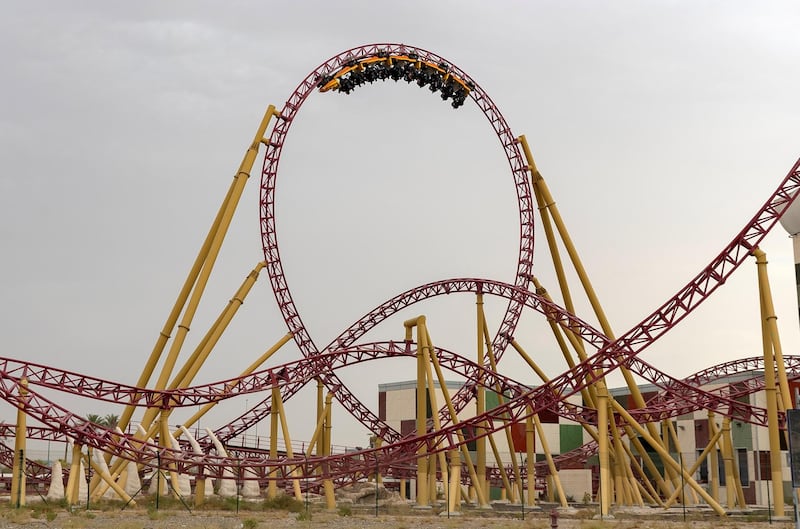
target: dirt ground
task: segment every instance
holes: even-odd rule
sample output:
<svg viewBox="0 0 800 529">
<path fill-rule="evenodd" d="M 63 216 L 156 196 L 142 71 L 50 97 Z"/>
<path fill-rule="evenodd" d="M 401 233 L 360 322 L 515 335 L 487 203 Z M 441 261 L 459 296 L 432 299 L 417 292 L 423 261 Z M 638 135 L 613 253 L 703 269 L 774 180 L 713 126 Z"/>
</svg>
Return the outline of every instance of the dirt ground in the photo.
<svg viewBox="0 0 800 529">
<path fill-rule="evenodd" d="M 172 508 L 156 510 L 139 507 L 124 510 L 92 510 L 78 509 L 71 513 L 62 508 L 44 509 L 33 506 L 17 510 L 9 508 L 7 504 L 0 508 L 0 528 L 129 529 L 304 529 L 328 528 L 339 529 L 543 529 L 552 527 L 549 508 L 526 512 L 524 521 L 521 513 L 509 507 L 487 511 L 469 511 L 457 516 L 433 511 L 416 511 L 409 509 L 399 513 L 383 513 L 362 507 L 331 512 L 316 508 L 302 512 L 252 510 L 230 511 L 193 511 Z M 794 529 L 795 523 L 789 520 L 773 520 L 769 525 L 767 512 L 755 511 L 737 513 L 721 518 L 705 510 L 688 510 L 685 519 L 682 510 L 673 510 L 669 512 L 653 509 L 615 513 L 614 519 L 597 520 L 595 509 L 571 509 L 560 513 L 557 527 L 564 529 L 594 529 L 613 528 L 626 529 L 693 528 L 700 529 L 747 528 Z"/>
</svg>

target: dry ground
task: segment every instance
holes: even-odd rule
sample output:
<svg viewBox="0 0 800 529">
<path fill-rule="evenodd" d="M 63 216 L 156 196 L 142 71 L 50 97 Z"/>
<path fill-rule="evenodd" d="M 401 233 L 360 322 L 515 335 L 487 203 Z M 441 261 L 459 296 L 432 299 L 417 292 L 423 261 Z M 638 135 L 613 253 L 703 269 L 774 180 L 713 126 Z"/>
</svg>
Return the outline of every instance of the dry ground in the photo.
<svg viewBox="0 0 800 529">
<path fill-rule="evenodd" d="M 434 511 L 415 511 L 411 509 L 393 509 L 392 513 L 379 512 L 376 517 L 374 510 L 365 507 L 345 508 L 332 512 L 313 507 L 310 511 L 292 512 L 284 510 L 263 510 L 244 505 L 242 510 L 195 510 L 191 512 L 180 506 L 169 505 L 156 511 L 153 506 L 139 506 L 121 511 L 119 505 L 106 505 L 97 510 L 78 509 L 71 512 L 60 506 L 31 505 L 20 510 L 12 509 L 6 504 L 0 504 L 0 528 L 129 529 L 322 529 L 534 529 L 551 528 L 549 508 L 535 512 L 526 512 L 525 520 L 521 519 L 521 512 L 473 511 L 449 518 Z M 786 520 L 768 523 L 766 513 L 758 512 L 732 514 L 725 519 L 706 512 L 689 511 L 684 522 L 682 511 L 673 511 L 667 514 L 657 510 L 618 512 L 613 520 L 596 520 L 594 509 L 576 509 L 561 514 L 557 526 L 563 529 L 648 529 L 689 528 L 700 529 L 745 528 L 794 529 L 794 522 Z"/>
</svg>

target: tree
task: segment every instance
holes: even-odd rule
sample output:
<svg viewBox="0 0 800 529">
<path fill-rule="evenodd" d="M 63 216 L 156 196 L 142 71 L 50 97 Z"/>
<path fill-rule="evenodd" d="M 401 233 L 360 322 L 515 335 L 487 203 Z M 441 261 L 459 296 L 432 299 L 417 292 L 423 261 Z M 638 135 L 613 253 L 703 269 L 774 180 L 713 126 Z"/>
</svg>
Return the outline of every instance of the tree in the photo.
<svg viewBox="0 0 800 529">
<path fill-rule="evenodd" d="M 109 414 L 102 416 L 95 414 L 87 414 L 86 419 L 92 423 L 112 429 L 116 427 L 119 421 L 119 416 L 115 414 Z"/>
<path fill-rule="evenodd" d="M 113 429 L 117 427 L 119 420 L 119 416 L 115 414 L 108 414 L 103 417 L 103 423 L 107 428 Z"/>
</svg>

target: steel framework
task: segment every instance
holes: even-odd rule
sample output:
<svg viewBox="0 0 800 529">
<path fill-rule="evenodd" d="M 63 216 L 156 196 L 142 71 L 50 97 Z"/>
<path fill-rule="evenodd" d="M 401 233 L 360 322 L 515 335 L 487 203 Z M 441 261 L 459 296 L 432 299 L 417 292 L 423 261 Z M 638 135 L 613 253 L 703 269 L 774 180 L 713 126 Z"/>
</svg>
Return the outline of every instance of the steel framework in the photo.
<svg viewBox="0 0 800 529">
<path fill-rule="evenodd" d="M 561 465 L 574 466 L 599 453 L 602 466 L 632 458 L 617 439 L 649 435 L 638 425 L 654 425 L 701 409 L 717 416 L 771 428 L 780 427 L 788 396 L 784 384 L 800 378 L 800 357 L 782 355 L 775 337 L 764 356 L 726 362 L 679 381 L 645 362 L 638 355 L 692 313 L 749 258 L 795 198 L 800 182 L 799 159 L 755 214 L 709 264 L 685 286 L 618 338 L 594 327 L 531 284 L 534 280 L 534 216 L 538 211 L 546 224 L 559 215 L 543 197 L 549 194 L 523 137 L 514 135 L 492 100 L 462 69 L 432 52 L 402 44 L 374 44 L 346 50 L 321 64 L 302 80 L 280 110 L 270 107 L 236 179 L 246 181 L 258 146 L 265 145 L 260 190 L 261 232 L 265 261 L 248 277 L 254 281 L 263 266 L 289 334 L 303 358 L 261 369 L 255 364 L 240 376 L 198 386 L 190 382 L 210 351 L 192 355 L 180 373 L 167 383 L 181 344 L 176 345 L 157 384 L 148 388 L 149 373 L 133 386 L 11 358 L 0 358 L 0 397 L 42 426 L 28 427 L 22 423 L 0 425 L 5 437 L 66 441 L 103 452 L 107 461 L 133 461 L 142 467 L 223 479 L 235 471 L 237 478 L 290 489 L 303 476 L 301 486 L 323 491 L 377 475 L 411 480 L 436 454 L 448 454 L 452 463 L 430 462 L 434 478 L 447 482 L 447 474 L 481 491 L 486 480 L 507 488 L 514 482 L 522 502 L 524 482 L 532 487 L 533 471 L 540 482 Z M 468 98 L 481 110 L 496 134 L 507 159 L 517 198 L 520 237 L 516 272 L 512 283 L 483 278 L 458 278 L 436 281 L 407 290 L 373 308 L 321 349 L 316 345 L 290 292 L 279 250 L 275 208 L 279 161 L 291 127 L 308 97 L 318 90 L 348 93 L 361 84 L 378 79 L 403 80 L 443 91 L 458 108 Z M 420 387 L 433 385 L 431 366 L 457 375 L 466 381 L 428 421 L 425 430 L 405 437 L 360 401 L 336 374 L 341 368 L 392 357 L 418 358 Z M 409 335 L 393 341 L 360 343 L 361 338 L 400 310 L 439 296 L 455 294 L 506 300 L 506 312 L 492 338 L 487 329 L 478 329 L 479 357 L 473 362 L 457 352 L 426 344 L 425 328 L 419 323 L 416 340 Z M 294 454 L 288 437 L 282 450 L 234 446 L 234 440 L 258 422 L 271 421 L 271 443 L 276 436 L 283 403 L 316 382 L 321 402 L 323 389 L 379 440 L 370 448 L 348 453 L 331 453 L 329 436 Z M 594 440 L 575 450 L 521 469 L 498 461 L 477 471 L 458 462 L 458 451 L 472 442 L 490 439 L 517 424 L 527 424 L 530 432 L 544 411 L 582 425 Z M 531 387 L 500 373 L 498 364 L 511 345 L 520 350 L 514 335 L 524 310 L 541 313 L 563 343 L 571 343 L 579 357 L 568 370 Z M 264 397 L 240 416 L 196 439 L 199 451 L 183 439 L 178 447 L 165 441 L 168 431 L 155 425 L 166 422 L 174 409 L 208 405 L 244 395 Z M 79 396 L 125 406 L 124 424 L 137 409 L 144 413 L 143 432 L 124 432 L 90 422 L 59 404 L 54 394 Z M 633 373 L 657 387 L 660 392 L 636 409 L 623 410 L 606 401 L 605 378 L 616 369 Z M 628 475 L 631 484 L 616 483 L 618 502 L 641 491 L 659 504 L 673 491 L 665 478 L 651 488 L 645 475 Z M 228 219 L 242 190 L 240 186 L 226 198 L 202 252 L 216 254 Z M 498 406 L 462 416 L 484 389 L 502 396 Z M 778 392 L 778 413 L 752 404 L 748 397 L 762 391 Z M 42 467 L 26 459 L 23 469 L 32 482 L 50 479 Z M 175 310 L 155 349 L 164 346 L 178 318 Z M 24 454 L 4 446 L 3 461 L 16 464 Z M 731 384 L 719 383 L 727 376 L 744 372 L 757 373 Z M 320 439 L 331 427 L 318 404 Z M 763 373 L 776 372 L 782 386 L 778 388 Z M 227 455 L 215 448 L 216 439 L 229 447 Z M 108 470 L 111 480 L 120 479 L 119 467 Z M 767 311 L 768 289 L 762 289 L 762 308 Z M 209 331 L 209 343 L 225 328 Z M 682 465 L 673 469 L 673 477 L 687 471 Z M 214 260 L 197 260 L 210 270 Z M 235 297 L 240 304 L 250 285 Z M 607 512 L 607 499 L 601 498 L 601 512 Z M 710 391 L 702 388 L 713 383 L 722 384 Z M 669 447 L 666 433 L 659 442 Z M 714 507 L 716 498 L 703 496 Z M 582 396 L 581 406 L 571 397 Z"/>
</svg>

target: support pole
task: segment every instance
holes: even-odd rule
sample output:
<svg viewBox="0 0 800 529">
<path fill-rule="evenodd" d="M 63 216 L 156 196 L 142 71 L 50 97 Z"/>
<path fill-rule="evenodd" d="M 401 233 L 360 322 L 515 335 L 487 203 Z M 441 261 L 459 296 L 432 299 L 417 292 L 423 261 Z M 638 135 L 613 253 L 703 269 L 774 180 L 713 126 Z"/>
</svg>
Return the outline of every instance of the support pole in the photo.
<svg viewBox="0 0 800 529">
<path fill-rule="evenodd" d="M 81 452 L 81 445 L 77 444 L 74 444 L 72 450 L 72 458 L 65 495 L 66 500 L 68 505 L 75 505 L 78 501 L 79 482 L 83 477 L 80 472 Z"/>
<path fill-rule="evenodd" d="M 728 509 L 735 509 L 735 478 L 733 470 L 732 451 L 732 446 L 730 430 L 730 417 L 724 417 L 722 425 L 722 453 L 724 466 L 726 489 L 726 498 Z"/>
<path fill-rule="evenodd" d="M 476 448 L 477 466 L 476 471 L 478 479 L 478 485 L 484 492 L 488 491 L 486 479 L 486 450 L 485 421 L 481 421 L 476 426 Z M 483 294 L 479 292 L 476 296 L 477 320 L 477 364 L 484 367 L 485 361 L 483 331 L 484 324 L 483 315 Z M 479 416 L 485 413 L 486 409 L 485 391 L 482 374 L 479 371 L 476 389 L 476 415 Z M 488 508 L 489 504 L 487 503 L 480 506 L 482 508 Z"/>
<path fill-rule="evenodd" d="M 332 453 L 332 393 L 328 393 L 326 400 L 326 417 L 324 429 L 325 452 L 325 457 L 330 457 Z M 333 482 L 327 475 L 323 481 L 323 486 L 326 499 L 326 505 L 328 510 L 336 510 L 336 503 Z M 326 468 L 326 475 L 328 473 Z"/>
<path fill-rule="evenodd" d="M 698 457 L 694 464 L 687 472 L 691 475 L 695 473 L 702 463 L 713 450 L 715 450 L 715 446 L 722 434 L 722 430 L 717 430 L 703 451 Z M 676 500 L 681 490 L 676 489 L 665 503 L 665 507 L 668 508 L 672 506 Z"/>
<path fill-rule="evenodd" d="M 780 449 L 780 434 L 778 416 L 778 399 L 775 372 L 776 368 L 772 337 L 770 330 L 771 325 L 775 323 L 775 317 L 772 308 L 771 298 L 766 268 L 767 262 L 765 253 L 757 248 L 753 252 L 756 258 L 759 282 L 759 287 L 761 314 L 762 346 L 764 361 L 764 369 L 765 393 L 767 404 L 768 428 L 771 470 L 771 485 L 773 489 L 774 504 L 776 517 L 785 517 L 785 508 L 783 498 L 782 460 Z"/>
<path fill-rule="evenodd" d="M 597 414 L 599 447 L 598 451 L 600 466 L 600 513 L 601 517 L 607 517 L 609 513 L 610 501 L 610 476 L 608 438 L 608 394 L 605 385 L 598 385 L 597 392 Z"/>
<path fill-rule="evenodd" d="M 271 118 L 279 115 L 274 106 L 269 105 L 256 132 L 254 139 L 244 157 L 237 173 L 221 205 L 203 244 L 156 342 L 135 387 L 146 387 L 164 350 L 167 342 L 190 295 L 195 288 L 202 271 L 206 278 L 210 273 L 218 251 L 237 205 L 243 188 L 256 157 L 260 144 L 266 142 L 264 136 Z M 132 404 L 124 409 L 119 422 L 120 429 L 124 431 L 128 425 L 135 408 Z M 205 283 L 199 284 L 199 294 L 204 289 Z M 170 361 L 174 366 L 174 358 Z"/>
<path fill-rule="evenodd" d="M 549 481 L 552 486 L 548 487 L 548 495 L 552 497 L 552 492 L 554 487 L 558 494 L 561 507 L 568 507 L 566 496 L 559 478 L 558 471 L 553 460 L 546 437 L 544 435 L 543 429 L 539 420 L 538 415 L 534 415 L 533 418 L 535 427 L 539 437 L 543 451 L 544 451 L 550 474 L 548 477 Z"/>
<path fill-rule="evenodd" d="M 269 456 L 271 461 L 276 461 L 278 458 L 278 430 L 279 424 L 278 409 L 279 390 L 276 384 L 272 387 L 270 414 L 270 449 Z M 273 467 L 270 471 L 270 479 L 268 483 L 267 497 L 274 500 L 277 496 L 277 485 L 278 467 Z"/>
<path fill-rule="evenodd" d="M 624 407 L 613 399 L 609 399 L 609 402 L 615 411 L 641 436 L 653 447 L 665 463 L 673 467 L 676 472 L 681 472 L 686 483 L 696 491 L 717 514 L 724 516 L 725 511 L 714 498 L 713 498 L 695 481 L 693 477 L 686 472 L 684 468 L 671 457 L 657 440 L 650 436 L 646 429 L 634 420 Z"/>
<path fill-rule="evenodd" d="M 88 454 L 83 457 L 86 462 L 87 467 L 91 467 L 100 478 L 102 480 L 124 501 L 126 505 L 135 506 L 136 504 L 135 500 L 128 495 L 122 487 L 114 480 L 110 476 L 107 469 L 103 468 L 99 465 Z"/>
<path fill-rule="evenodd" d="M 535 448 L 534 425 L 532 410 L 530 405 L 527 405 L 527 412 L 525 437 L 526 441 L 526 459 L 527 481 L 526 492 L 527 490 L 527 506 L 532 509 L 535 505 L 536 491 L 535 486 L 536 482 L 535 463 Z"/>
<path fill-rule="evenodd" d="M 772 347 L 777 377 L 777 383 L 779 390 L 779 397 L 782 409 L 787 410 L 792 408 L 792 402 L 785 365 L 783 358 L 781 342 L 777 324 L 777 316 L 775 312 L 767 268 L 766 254 L 757 247 L 753 252 L 757 259 L 757 264 L 760 296 L 763 308 L 762 318 L 765 324 L 765 332 L 769 335 Z"/>
<path fill-rule="evenodd" d="M 427 431 L 426 370 L 423 349 L 418 342 L 416 355 L 417 363 L 416 400 L 416 427 L 418 436 L 425 436 Z M 430 501 L 428 489 L 428 456 L 425 444 L 421 442 L 417 452 L 416 508 L 430 508 Z M 418 320 L 424 320 L 424 315 L 419 318 L 406 323 L 406 340 L 411 341 L 411 326 L 417 324 Z"/>
<path fill-rule="evenodd" d="M 432 370 L 432 357 L 434 354 L 434 348 L 424 319 L 417 327 L 418 345 L 422 350 L 424 364 L 430 405 L 432 412 L 432 419 L 434 431 L 439 431 L 441 428 L 438 411 L 439 409 L 435 391 L 435 385 Z M 430 460 L 437 459 L 441 471 L 443 484 L 446 488 L 449 482 L 448 475 L 448 465 L 445 452 L 438 452 L 435 456 L 431 456 Z M 433 484 L 429 491 L 434 491 L 430 500 L 435 500 L 435 486 L 437 474 L 435 470 L 435 462 L 431 462 L 431 467 L 433 471 L 429 476 Z"/>
<path fill-rule="evenodd" d="M 448 512 L 451 515 L 460 513 L 460 501 L 461 497 L 460 490 L 460 480 L 461 470 L 460 455 L 458 450 L 449 450 L 449 460 L 450 466 L 449 473 Z"/>
<path fill-rule="evenodd" d="M 551 216 L 586 296 L 599 323 L 602 330 L 612 341 L 615 336 L 569 233 L 544 178 L 538 170 L 525 136 L 521 135 L 517 140 L 521 146 L 531 175 L 531 180 L 544 225 L 549 226 L 549 220 L 545 221 L 547 214 Z M 631 372 L 623 366 L 620 369 L 636 408 L 645 408 L 645 403 L 638 386 Z M 557 262 L 554 258 L 554 265 L 557 270 L 558 278 L 565 304 L 565 308 L 571 312 L 576 314 L 569 292 L 564 273 L 559 269 L 563 268 L 559 257 Z M 558 251 L 551 228 L 546 234 L 551 252 L 554 256 L 558 256 Z M 585 360 L 585 353 L 582 343 L 575 348 L 581 360 Z M 654 424 L 648 423 L 647 428 L 653 438 L 658 438 Z M 596 385 L 605 384 L 601 378 Z M 615 454 L 620 458 L 624 454 Z M 669 486 L 667 492 L 672 492 Z"/>
<path fill-rule="evenodd" d="M 196 474 L 195 481 L 195 488 L 194 503 L 195 507 L 199 507 L 205 503 L 206 495 L 206 478 L 203 471 L 201 471 Z"/>
<path fill-rule="evenodd" d="M 168 450 L 172 449 L 172 445 L 170 437 L 169 427 L 167 419 L 168 415 L 167 410 L 163 410 L 160 419 L 160 433 L 159 437 L 161 446 Z M 170 488 L 174 498 L 180 500 L 180 494 L 178 490 L 178 485 L 179 481 L 177 472 L 176 472 L 174 462 L 167 463 L 167 469 L 170 476 Z"/>
<path fill-rule="evenodd" d="M 280 423 L 283 435 L 287 458 L 291 459 L 294 457 L 289 430 L 281 397 L 279 392 L 276 401 L 278 408 Z M 292 482 L 295 498 L 298 502 L 303 499 L 299 481 L 295 476 L 298 469 L 294 468 L 289 474 L 293 477 Z M 275 387 L 273 387 L 273 396 L 276 391 Z"/>
<path fill-rule="evenodd" d="M 451 422 L 456 426 L 460 422 L 454 406 L 450 397 L 446 382 L 437 357 L 435 349 L 431 349 L 431 362 L 434 368 L 450 417 Z M 461 456 L 467 467 L 470 479 L 474 486 L 478 481 L 476 471 L 471 459 L 464 437 L 463 432 L 459 429 L 456 434 L 460 446 Z M 473 487 L 475 491 L 478 505 L 483 505 L 488 503 L 484 490 L 477 487 Z M 460 480 L 460 472 L 458 476 Z M 467 498 L 469 501 L 469 494 Z"/>
<path fill-rule="evenodd" d="M 293 333 L 287 333 L 282 337 L 271 347 L 266 351 L 254 362 L 239 374 L 239 377 L 247 376 L 254 372 L 276 352 L 293 337 Z M 218 403 L 216 402 L 211 402 L 206 404 L 197 412 L 182 424 L 188 429 L 200 419 Z M 173 434 L 177 439 L 182 434 L 182 430 L 178 429 Z"/>
<path fill-rule="evenodd" d="M 719 448 L 721 442 L 717 441 L 710 445 L 710 451 L 708 456 L 709 460 L 710 494 L 716 501 L 719 501 L 719 488 L 720 484 L 719 473 Z M 717 430 L 717 426 L 715 422 L 715 415 L 713 411 L 709 409 L 708 414 L 708 420 L 709 432 L 712 438 L 720 440 L 721 435 L 721 430 Z"/>
<path fill-rule="evenodd" d="M 492 435 L 489 438 L 498 467 L 504 480 L 504 485 L 507 489 L 512 502 L 516 502 L 517 490 L 519 490 L 520 499 L 522 494 L 520 472 L 516 457 L 514 457 L 514 446 L 510 423 L 507 412 L 502 415 L 502 421 L 507 426 L 503 429 L 506 439 L 506 444 L 511 455 L 511 461 L 512 471 L 514 475 L 514 486 L 510 483 L 503 463 L 500 457 Z M 483 308 L 481 306 L 484 336 L 490 367 L 493 372 L 498 372 L 496 359 L 491 344 L 491 339 Z M 498 383 L 494 388 L 498 399 L 498 405 L 502 405 L 506 402 L 502 389 Z"/>
<path fill-rule="evenodd" d="M 27 402 L 28 391 L 27 388 L 28 382 L 26 378 L 22 378 L 19 383 L 20 406 L 17 410 L 17 416 L 15 434 L 15 447 L 12 468 L 11 493 L 11 503 L 17 508 L 25 507 L 26 501 L 25 493 L 26 487 L 25 460 L 26 450 L 27 428 L 27 416 L 25 410 Z"/>
</svg>

